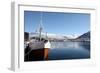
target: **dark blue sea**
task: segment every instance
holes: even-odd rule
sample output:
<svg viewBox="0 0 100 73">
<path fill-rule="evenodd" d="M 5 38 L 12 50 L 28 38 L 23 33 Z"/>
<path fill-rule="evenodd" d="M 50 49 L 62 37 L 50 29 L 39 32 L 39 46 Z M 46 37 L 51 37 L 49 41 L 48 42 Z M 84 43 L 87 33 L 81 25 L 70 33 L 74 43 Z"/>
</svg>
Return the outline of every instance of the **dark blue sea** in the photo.
<svg viewBox="0 0 100 73">
<path fill-rule="evenodd" d="M 63 60 L 66 59 L 64 60 L 69 59 L 89 59 L 90 57 L 90 42 L 77 42 L 73 41 L 75 42 L 69 41 L 67 42 L 51 42 L 51 49 L 49 49 L 49 53 L 48 58 L 50 60 Z"/>
</svg>

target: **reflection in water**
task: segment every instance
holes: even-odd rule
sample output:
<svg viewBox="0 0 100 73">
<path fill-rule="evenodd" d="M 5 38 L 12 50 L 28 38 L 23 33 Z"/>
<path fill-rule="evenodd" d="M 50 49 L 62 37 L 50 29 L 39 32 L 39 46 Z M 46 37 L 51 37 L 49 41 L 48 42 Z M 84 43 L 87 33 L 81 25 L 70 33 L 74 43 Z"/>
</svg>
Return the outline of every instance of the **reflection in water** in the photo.
<svg viewBox="0 0 100 73">
<path fill-rule="evenodd" d="M 90 50 L 90 42 L 80 42 L 79 45 L 83 47 L 85 49 Z"/>
<path fill-rule="evenodd" d="M 49 51 L 49 55 L 48 59 L 50 60 L 54 60 L 67 59 L 83 59 L 90 58 L 90 42 L 73 42 L 69 41 L 67 42 L 51 42 L 51 49 Z"/>
</svg>

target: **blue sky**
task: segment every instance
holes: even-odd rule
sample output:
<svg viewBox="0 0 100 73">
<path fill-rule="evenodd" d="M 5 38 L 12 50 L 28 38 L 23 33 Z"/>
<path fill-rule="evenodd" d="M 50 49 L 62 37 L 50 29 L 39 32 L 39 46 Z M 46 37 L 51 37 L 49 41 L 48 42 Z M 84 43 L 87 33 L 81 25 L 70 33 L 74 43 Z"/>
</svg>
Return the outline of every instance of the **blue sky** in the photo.
<svg viewBox="0 0 100 73">
<path fill-rule="evenodd" d="M 66 13 L 50 12 L 42 12 L 42 19 L 44 32 L 50 33 L 61 34 L 66 34 L 70 35 L 75 34 L 79 34 L 79 35 L 84 33 L 90 31 L 90 14 L 80 13 Z M 24 21 L 25 27 L 24 25 L 25 29 L 24 28 L 25 32 L 35 32 L 35 31 L 38 27 L 40 23 L 41 16 L 41 12 L 31 11 L 24 11 Z"/>
</svg>

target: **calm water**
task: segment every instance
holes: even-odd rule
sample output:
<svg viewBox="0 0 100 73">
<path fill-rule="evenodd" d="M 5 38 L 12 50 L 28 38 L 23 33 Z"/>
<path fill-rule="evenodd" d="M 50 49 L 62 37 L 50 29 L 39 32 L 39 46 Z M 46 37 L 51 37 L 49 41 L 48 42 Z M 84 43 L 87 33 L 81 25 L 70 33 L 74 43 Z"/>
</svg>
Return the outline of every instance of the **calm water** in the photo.
<svg viewBox="0 0 100 73">
<path fill-rule="evenodd" d="M 49 51 L 49 55 L 48 59 L 51 60 L 56 60 L 69 59 L 85 59 L 90 58 L 90 42 L 72 42 L 68 41 L 70 42 L 51 42 L 51 49 Z"/>
</svg>

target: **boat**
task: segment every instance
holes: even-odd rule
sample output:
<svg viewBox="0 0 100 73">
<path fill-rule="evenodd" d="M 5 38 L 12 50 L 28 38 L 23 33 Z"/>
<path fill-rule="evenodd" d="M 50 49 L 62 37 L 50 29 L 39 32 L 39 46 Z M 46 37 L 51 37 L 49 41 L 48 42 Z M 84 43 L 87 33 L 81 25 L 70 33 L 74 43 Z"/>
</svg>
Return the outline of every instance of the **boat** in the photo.
<svg viewBox="0 0 100 73">
<path fill-rule="evenodd" d="M 48 53 L 51 45 L 50 42 L 47 37 L 47 32 L 46 34 L 46 38 L 42 38 L 42 35 L 41 34 L 43 29 L 42 24 L 42 15 L 41 13 L 41 17 L 40 24 L 38 30 L 37 34 L 38 32 L 38 37 L 36 37 L 33 39 L 34 38 L 30 39 L 29 40 L 27 44 L 27 47 L 30 48 L 30 51 L 25 54 L 30 56 L 27 56 L 30 58 L 27 60 L 48 60 Z M 31 38 L 31 37 L 30 36 L 30 38 Z"/>
</svg>

